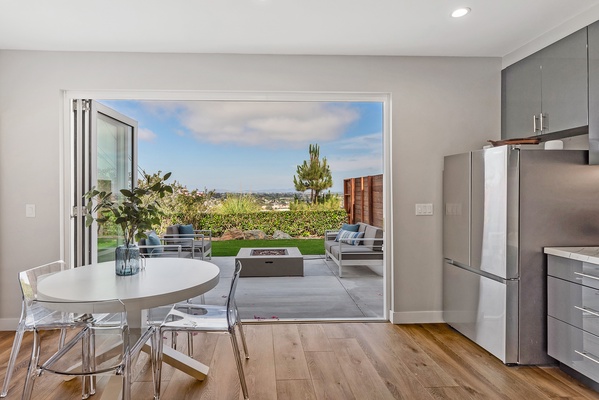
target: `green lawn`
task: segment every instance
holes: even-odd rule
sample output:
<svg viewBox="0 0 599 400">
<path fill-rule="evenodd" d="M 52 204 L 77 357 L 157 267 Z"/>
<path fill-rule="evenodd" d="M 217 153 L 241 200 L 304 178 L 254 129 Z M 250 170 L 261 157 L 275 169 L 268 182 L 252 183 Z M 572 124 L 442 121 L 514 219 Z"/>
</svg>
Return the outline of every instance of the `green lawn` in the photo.
<svg viewBox="0 0 599 400">
<path fill-rule="evenodd" d="M 221 256 L 236 256 L 240 248 L 245 248 L 249 247 L 254 248 L 272 248 L 297 247 L 302 255 L 324 255 L 324 239 L 291 239 L 269 240 L 241 240 L 219 241 L 212 241 L 212 256 L 218 257 Z"/>
</svg>

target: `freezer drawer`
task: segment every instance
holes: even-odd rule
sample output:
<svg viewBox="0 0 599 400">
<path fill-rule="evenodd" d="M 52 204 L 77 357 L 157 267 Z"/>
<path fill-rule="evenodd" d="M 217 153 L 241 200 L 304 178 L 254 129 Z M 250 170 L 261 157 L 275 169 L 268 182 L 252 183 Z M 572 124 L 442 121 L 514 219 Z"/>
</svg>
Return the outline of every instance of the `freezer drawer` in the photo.
<svg viewBox="0 0 599 400">
<path fill-rule="evenodd" d="M 518 286 L 517 281 L 510 281 L 503 283 L 484 277 L 476 273 L 445 262 L 443 281 L 443 312 L 444 320 L 451 326 L 506 363 L 518 363 L 517 317 L 517 306 Z"/>
<path fill-rule="evenodd" d="M 554 318 L 550 316 L 548 318 L 548 354 L 562 363 L 590 378 L 599 382 L 599 336 L 594 335 Z"/>
<path fill-rule="evenodd" d="M 599 335 L 599 290 L 549 276 L 547 284 L 548 286 L 548 315 L 568 323 L 595 335 Z"/>
<path fill-rule="evenodd" d="M 599 265 L 584 262 L 557 256 L 549 255 L 547 256 L 548 264 L 548 269 L 547 274 L 556 277 L 572 282 L 599 289 Z"/>
</svg>

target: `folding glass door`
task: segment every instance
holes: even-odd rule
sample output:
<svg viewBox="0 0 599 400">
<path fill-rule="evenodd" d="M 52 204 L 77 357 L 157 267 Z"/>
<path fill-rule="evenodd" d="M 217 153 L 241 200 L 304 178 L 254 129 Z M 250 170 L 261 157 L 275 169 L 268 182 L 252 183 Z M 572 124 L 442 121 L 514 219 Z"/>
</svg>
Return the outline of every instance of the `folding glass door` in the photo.
<svg viewBox="0 0 599 400">
<path fill-rule="evenodd" d="M 72 214 L 71 235 L 73 242 L 71 255 L 75 266 L 96 262 L 109 261 L 114 259 L 114 248 L 123 242 L 122 233 L 114 223 L 108 222 L 101 224 L 94 223 L 90 228 L 85 228 L 85 205 L 84 194 L 94 186 L 101 191 L 110 191 L 116 196 L 120 196 L 120 189 L 132 188 L 137 181 L 137 122 L 93 100 L 73 100 L 73 128 L 72 147 L 73 151 L 71 160 L 73 165 L 72 188 Z"/>
</svg>

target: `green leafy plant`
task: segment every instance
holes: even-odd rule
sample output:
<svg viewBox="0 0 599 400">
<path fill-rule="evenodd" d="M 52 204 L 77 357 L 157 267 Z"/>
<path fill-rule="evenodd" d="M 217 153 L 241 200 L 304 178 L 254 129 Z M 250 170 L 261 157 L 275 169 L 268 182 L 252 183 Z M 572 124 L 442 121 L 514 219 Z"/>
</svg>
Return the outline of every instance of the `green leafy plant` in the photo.
<svg viewBox="0 0 599 400">
<path fill-rule="evenodd" d="M 120 195 L 116 195 L 111 192 L 97 190 L 95 187 L 85 194 L 84 198 L 88 201 L 86 205 L 87 212 L 86 219 L 86 226 L 90 227 L 94 220 L 100 223 L 111 221 L 120 227 L 123 233 L 126 247 L 130 246 L 134 241 L 146 237 L 145 231 L 152 229 L 153 225 L 160 224 L 160 218 L 163 214 L 160 205 L 160 200 L 168 193 L 173 193 L 172 186 L 165 183 L 171 175 L 170 171 L 162 176 L 152 176 L 144 173 L 144 179 L 139 186 L 131 190 L 127 189 L 120 190 Z M 97 213 L 95 218 L 93 213 Z"/>
</svg>

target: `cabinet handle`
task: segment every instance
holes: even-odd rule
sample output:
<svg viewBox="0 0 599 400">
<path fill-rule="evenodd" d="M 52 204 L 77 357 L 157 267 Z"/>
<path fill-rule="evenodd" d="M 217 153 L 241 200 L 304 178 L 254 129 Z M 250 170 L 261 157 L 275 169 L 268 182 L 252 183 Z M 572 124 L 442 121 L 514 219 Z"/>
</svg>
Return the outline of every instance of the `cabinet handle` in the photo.
<svg viewBox="0 0 599 400">
<path fill-rule="evenodd" d="M 596 311 L 585 307 L 574 306 L 574 308 L 592 315 L 595 316 L 599 317 L 599 312 Z"/>
<path fill-rule="evenodd" d="M 583 277 L 592 279 L 597 280 L 599 280 L 599 277 L 594 276 L 577 272 L 574 272 L 575 275 L 578 275 Z"/>
<path fill-rule="evenodd" d="M 586 353 L 581 352 L 577 350 L 575 350 L 575 354 L 576 353 L 598 364 L 599 364 L 599 360 L 595 359 L 597 358 L 592 357 Z"/>
<path fill-rule="evenodd" d="M 542 131 L 547 129 L 547 126 L 545 126 L 544 122 L 547 118 L 547 115 L 542 113 L 539 114 L 540 124 L 540 129 L 538 130 Z"/>
<path fill-rule="evenodd" d="M 533 115 L 533 132 L 536 133 L 538 129 L 537 128 L 537 122 L 538 118 L 537 115 Z"/>
</svg>

